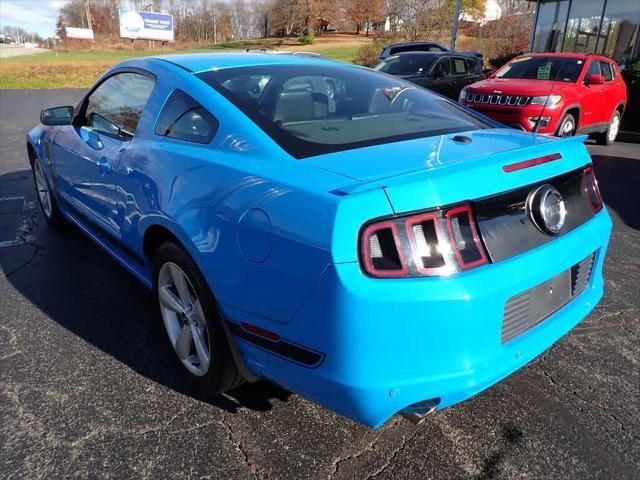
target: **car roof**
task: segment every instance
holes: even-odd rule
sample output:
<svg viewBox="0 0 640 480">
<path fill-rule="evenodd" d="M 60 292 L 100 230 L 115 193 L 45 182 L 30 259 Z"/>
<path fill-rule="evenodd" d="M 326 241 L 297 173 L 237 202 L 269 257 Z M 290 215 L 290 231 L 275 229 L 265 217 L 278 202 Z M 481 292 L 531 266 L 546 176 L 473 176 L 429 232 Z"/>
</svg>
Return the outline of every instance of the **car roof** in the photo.
<svg viewBox="0 0 640 480">
<path fill-rule="evenodd" d="M 427 41 L 418 41 L 414 42 L 403 42 L 391 44 L 386 47 L 389 48 L 401 46 L 413 46 L 430 45 L 434 45 L 442 48 L 446 48 L 441 44 L 437 42 Z"/>
<path fill-rule="evenodd" d="M 564 52 L 560 53 L 549 52 L 539 53 L 526 53 L 514 58 L 531 57 L 544 57 L 567 58 L 580 59 L 584 60 L 588 58 L 597 58 L 609 61 L 615 63 L 615 61 L 605 56 L 593 53 L 582 53 Z"/>
<path fill-rule="evenodd" d="M 344 63 L 331 60 L 321 57 L 306 55 L 284 55 L 279 53 L 245 52 L 208 52 L 204 53 L 173 54 L 150 57 L 172 63 L 184 69 L 195 73 L 219 69 L 249 66 L 281 64 L 290 64 L 303 65 L 308 64 L 345 65 Z"/>
</svg>

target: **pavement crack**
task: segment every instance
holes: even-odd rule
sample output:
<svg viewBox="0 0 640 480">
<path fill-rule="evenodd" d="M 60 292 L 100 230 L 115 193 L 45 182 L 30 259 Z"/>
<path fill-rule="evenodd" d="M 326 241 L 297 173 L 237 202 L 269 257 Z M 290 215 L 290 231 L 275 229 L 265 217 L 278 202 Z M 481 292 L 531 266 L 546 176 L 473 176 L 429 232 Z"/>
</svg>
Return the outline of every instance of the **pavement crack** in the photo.
<svg viewBox="0 0 640 480">
<path fill-rule="evenodd" d="M 548 372 L 544 368 L 540 368 L 540 370 L 543 374 L 551 383 L 574 397 L 583 403 L 594 406 L 600 410 L 615 422 L 622 431 L 629 435 L 634 439 L 638 439 L 639 437 L 627 431 L 623 422 L 605 406 L 594 400 L 585 399 L 575 390 L 567 387 L 557 380 Z"/>
<path fill-rule="evenodd" d="M 263 478 L 263 479 L 267 478 L 266 472 L 261 472 L 260 476 L 258 476 L 258 465 L 252 462 L 248 453 L 246 450 L 241 437 L 236 439 L 231 426 L 227 422 L 224 416 L 222 416 L 219 423 L 226 431 L 229 441 L 242 456 L 246 465 L 247 466 L 252 477 L 256 479 Z"/>
<path fill-rule="evenodd" d="M 331 473 L 330 474 L 329 479 L 334 479 L 341 465 L 345 462 L 352 460 L 356 460 L 368 451 L 373 449 L 377 443 L 387 431 L 396 426 L 400 421 L 400 419 L 394 419 L 394 421 L 389 423 L 387 427 L 381 430 L 379 434 L 371 441 L 367 443 L 364 447 L 357 451 L 345 457 L 340 457 L 336 458 L 330 468 Z"/>
<path fill-rule="evenodd" d="M 392 453 L 386 460 L 382 466 L 378 468 L 375 472 L 367 476 L 366 480 L 369 480 L 378 476 L 386 470 L 393 462 L 397 456 L 408 444 L 418 433 L 422 430 L 420 425 L 415 427 L 415 430 L 409 435 L 402 437 L 402 441 L 398 448 L 394 449 Z"/>
</svg>

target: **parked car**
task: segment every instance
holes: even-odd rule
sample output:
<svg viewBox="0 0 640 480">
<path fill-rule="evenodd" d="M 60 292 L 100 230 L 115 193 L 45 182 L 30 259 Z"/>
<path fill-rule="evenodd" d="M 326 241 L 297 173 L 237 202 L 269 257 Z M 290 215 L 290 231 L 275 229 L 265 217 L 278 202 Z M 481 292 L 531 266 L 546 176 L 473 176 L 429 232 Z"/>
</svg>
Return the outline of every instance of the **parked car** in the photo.
<svg viewBox="0 0 640 480">
<path fill-rule="evenodd" d="M 386 73 L 399 76 L 406 80 L 423 87 L 433 90 L 454 100 L 458 99 L 462 88 L 484 78 L 481 68 L 482 64 L 480 60 L 474 56 L 455 53 L 418 53 L 412 52 L 389 56 L 373 69 Z"/>
<path fill-rule="evenodd" d="M 3 44 L 10 44 L 14 42 L 13 38 L 8 34 L 4 33 L 0 33 L 0 43 Z"/>
<path fill-rule="evenodd" d="M 564 53 L 560 54 L 548 53 L 544 54 L 526 54 L 513 59 L 487 79 L 465 88 L 460 95 L 460 102 L 502 123 L 514 125 L 525 130 L 560 136 L 570 136 L 576 134 L 594 134 L 600 143 L 609 144 L 615 141 L 627 101 L 627 89 L 616 62 L 601 55 Z"/>
<path fill-rule="evenodd" d="M 403 42 L 401 43 L 391 44 L 383 48 L 378 58 L 378 63 L 390 56 L 405 52 L 447 52 L 450 50 L 439 43 L 433 42 Z"/>
<path fill-rule="evenodd" d="M 400 79 L 365 68 L 306 56 L 241 53 L 203 53 L 129 59 L 106 72 L 77 105 L 43 110 L 40 123 L 25 138 L 38 198 L 45 219 L 52 228 L 72 223 L 156 294 L 159 318 L 184 373 L 200 388 L 219 393 L 256 378 L 265 378 L 352 419 L 376 428 L 398 412 L 417 423 L 427 414 L 465 400 L 526 365 L 574 327 L 595 307 L 603 293 L 602 268 L 612 223 L 603 205 L 587 150 L 579 138 L 554 139 L 511 130 L 452 101 Z"/>
</svg>

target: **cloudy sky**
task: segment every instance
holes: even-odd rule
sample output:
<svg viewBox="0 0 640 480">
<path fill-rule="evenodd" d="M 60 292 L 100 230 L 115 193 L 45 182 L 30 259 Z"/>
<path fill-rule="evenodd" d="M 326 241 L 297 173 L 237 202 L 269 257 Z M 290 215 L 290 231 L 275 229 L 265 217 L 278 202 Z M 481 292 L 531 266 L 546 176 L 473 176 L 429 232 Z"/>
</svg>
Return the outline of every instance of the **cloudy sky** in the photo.
<svg viewBox="0 0 640 480">
<path fill-rule="evenodd" d="M 44 37 L 55 36 L 55 28 L 60 6 L 65 2 L 62 0 L 0 0 L 0 28 L 6 26 L 18 26 L 29 32 L 35 32 Z"/>
</svg>

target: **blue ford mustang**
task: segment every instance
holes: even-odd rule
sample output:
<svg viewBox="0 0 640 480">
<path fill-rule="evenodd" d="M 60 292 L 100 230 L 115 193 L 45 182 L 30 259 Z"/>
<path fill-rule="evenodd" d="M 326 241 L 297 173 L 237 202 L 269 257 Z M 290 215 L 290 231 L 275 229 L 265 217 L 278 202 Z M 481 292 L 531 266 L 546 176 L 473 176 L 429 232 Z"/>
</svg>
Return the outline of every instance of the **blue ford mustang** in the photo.
<svg viewBox="0 0 640 480">
<path fill-rule="evenodd" d="M 159 56 L 126 61 L 106 72 L 77 106 L 44 110 L 39 124 L 27 136 L 27 150 L 43 212 L 50 225 L 75 224 L 156 294 L 163 326 L 185 372 L 199 387 L 221 393 L 248 379 L 266 378 L 352 419 L 376 428 L 397 412 L 414 421 L 478 393 L 526 364 L 563 336 L 592 310 L 603 293 L 602 266 L 612 224 L 601 199 L 583 138 L 552 139 L 508 129 L 431 92 L 369 69 L 315 58 L 256 53 Z"/>
</svg>

